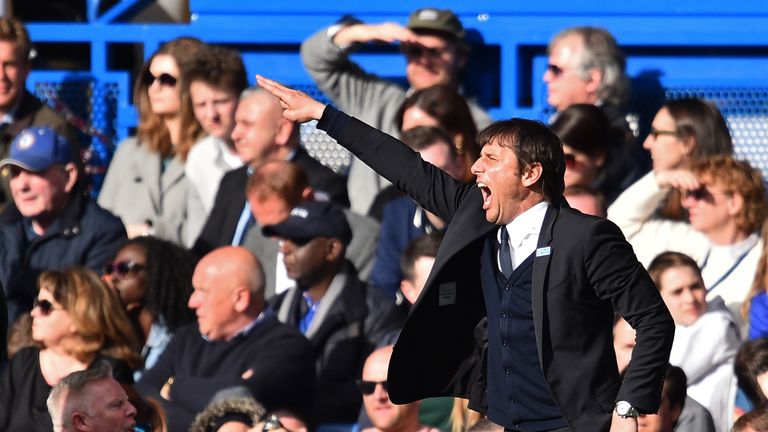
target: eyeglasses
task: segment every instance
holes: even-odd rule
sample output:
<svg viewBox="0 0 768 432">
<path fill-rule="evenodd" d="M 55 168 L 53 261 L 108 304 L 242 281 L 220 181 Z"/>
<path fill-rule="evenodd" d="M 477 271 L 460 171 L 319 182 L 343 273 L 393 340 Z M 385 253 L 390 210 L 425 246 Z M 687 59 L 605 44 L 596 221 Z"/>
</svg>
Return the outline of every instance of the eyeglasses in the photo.
<svg viewBox="0 0 768 432">
<path fill-rule="evenodd" d="M 129 274 L 138 272 L 145 269 L 147 267 L 144 265 L 136 262 L 130 261 L 120 261 L 122 262 L 109 263 L 103 266 L 103 274 L 107 276 L 114 274 L 118 277 L 123 278 L 127 277 Z"/>
<path fill-rule="evenodd" d="M 144 77 L 144 81 L 148 88 L 150 86 L 156 81 L 160 81 L 159 82 L 161 86 L 170 87 L 175 87 L 177 83 L 178 79 L 172 75 L 168 73 L 162 73 L 157 76 L 153 75 L 150 71 L 146 71 Z"/>
<path fill-rule="evenodd" d="M 412 43 L 403 43 L 401 46 L 401 51 L 409 60 L 418 59 L 424 56 L 434 58 L 442 57 L 445 54 L 450 50 L 449 46 L 439 48 L 435 47 L 427 47 L 420 44 Z"/>
<path fill-rule="evenodd" d="M 685 190 L 681 191 L 682 199 L 684 200 L 688 198 L 691 198 L 696 201 L 714 201 L 714 195 L 718 194 L 726 196 L 730 196 L 733 194 L 730 192 L 725 192 L 711 191 L 704 186 L 702 186 L 697 189 L 693 190 Z"/>
<path fill-rule="evenodd" d="M 666 130 L 659 130 L 652 127 L 650 128 L 649 134 L 654 140 L 658 140 L 659 135 L 665 135 L 678 136 L 678 134 L 676 131 Z"/>
<path fill-rule="evenodd" d="M 364 395 L 369 395 L 373 394 L 378 384 L 382 385 L 383 389 L 388 392 L 387 381 L 372 381 L 358 380 L 356 384 L 360 392 Z"/>
<path fill-rule="evenodd" d="M 40 300 L 36 298 L 33 303 L 33 309 L 38 308 L 42 316 L 47 316 L 51 314 L 55 310 L 60 309 L 49 301 L 44 299 Z"/>
<path fill-rule="evenodd" d="M 285 428 L 280 421 L 277 414 L 271 414 L 266 420 L 263 425 L 262 432 L 267 432 Z"/>
<path fill-rule="evenodd" d="M 576 68 L 568 68 L 562 67 L 552 64 L 548 64 L 546 70 L 547 71 L 555 78 L 559 77 L 564 73 L 569 70 L 573 70 Z"/>
</svg>

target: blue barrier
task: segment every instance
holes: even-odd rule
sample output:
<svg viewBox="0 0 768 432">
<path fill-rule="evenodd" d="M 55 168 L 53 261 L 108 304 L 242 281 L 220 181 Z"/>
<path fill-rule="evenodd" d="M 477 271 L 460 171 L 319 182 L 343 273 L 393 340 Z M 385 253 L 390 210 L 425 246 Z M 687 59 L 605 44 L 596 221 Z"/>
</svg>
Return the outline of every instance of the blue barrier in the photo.
<svg viewBox="0 0 768 432">
<path fill-rule="evenodd" d="M 546 65 L 546 45 L 551 36 L 563 28 L 576 25 L 598 25 L 611 31 L 625 51 L 634 93 L 629 107 L 640 115 L 641 131 L 665 97 L 695 95 L 714 100 L 722 108 L 734 135 L 737 151 L 768 173 L 768 53 L 768 4 L 761 2 L 648 1 L 631 3 L 553 0 L 549 2 L 441 2 L 441 7 L 451 8 L 459 15 L 475 41 L 484 43 L 474 50 L 465 87 L 496 119 L 517 116 L 546 120 L 551 111 L 546 103 L 546 89 L 541 79 Z M 131 71 L 109 70 L 109 58 L 117 44 L 138 44 L 146 57 L 165 41 L 181 35 L 193 35 L 208 42 L 231 45 L 242 52 L 251 78 L 258 72 L 318 95 L 317 90 L 301 65 L 298 53 L 301 40 L 349 12 L 368 22 L 395 21 L 404 23 L 412 10 L 432 2 L 395 0 L 365 4 L 350 1 L 322 2 L 310 1 L 274 2 L 190 0 L 191 21 L 187 24 L 125 24 L 123 20 L 147 0 L 125 0 L 99 16 L 97 0 L 90 0 L 87 24 L 27 23 L 32 37 L 36 43 L 80 42 L 90 45 L 90 71 L 33 71 L 29 83 L 30 89 L 52 88 L 64 94 L 68 85 L 88 89 L 89 93 L 76 99 L 87 106 L 74 108 L 116 142 L 130 134 L 136 120 L 131 103 Z M 353 56 L 365 68 L 385 77 L 404 82 L 404 61 L 395 47 L 371 46 Z M 90 140 L 100 158 L 108 158 L 112 144 Z"/>
</svg>

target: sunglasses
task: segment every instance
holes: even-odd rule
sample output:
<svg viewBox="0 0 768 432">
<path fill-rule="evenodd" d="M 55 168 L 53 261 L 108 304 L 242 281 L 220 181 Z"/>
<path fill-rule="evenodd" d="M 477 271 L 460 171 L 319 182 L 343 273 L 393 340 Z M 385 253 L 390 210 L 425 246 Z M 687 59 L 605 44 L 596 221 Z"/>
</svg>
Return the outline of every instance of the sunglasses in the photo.
<svg viewBox="0 0 768 432">
<path fill-rule="evenodd" d="M 153 75 L 150 71 L 146 71 L 144 77 L 144 81 L 148 87 L 152 85 L 155 81 L 159 81 L 160 85 L 166 87 L 175 87 L 177 83 L 178 79 L 170 74 L 168 73 L 162 73 L 158 76 Z"/>
<path fill-rule="evenodd" d="M 266 420 L 263 425 L 262 432 L 267 432 L 280 429 L 285 429 L 284 425 L 280 422 L 279 417 L 275 414 L 271 414 Z"/>
<path fill-rule="evenodd" d="M 59 309 L 54 304 L 47 300 L 40 300 L 36 298 L 33 303 L 33 309 L 38 308 L 42 316 L 47 316 L 51 314 L 55 310 Z"/>
<path fill-rule="evenodd" d="M 403 43 L 401 46 L 401 52 L 409 59 L 416 59 L 424 57 L 424 56 L 434 58 L 441 57 L 451 49 L 448 46 L 440 48 L 430 47 L 426 47 L 422 45 L 413 43 Z"/>
<path fill-rule="evenodd" d="M 364 395 L 369 395 L 373 394 L 376 388 L 377 384 L 381 384 L 385 391 L 388 391 L 387 382 L 385 381 L 372 381 L 358 380 L 356 384 L 360 392 Z"/>
<path fill-rule="evenodd" d="M 548 64 L 546 70 L 547 71 L 555 78 L 559 77 L 568 70 L 571 70 L 575 68 L 565 68 L 552 64 Z"/>
<path fill-rule="evenodd" d="M 124 278 L 131 274 L 145 269 L 147 267 L 145 265 L 131 261 L 122 261 L 120 262 L 109 263 L 103 266 L 103 274 L 107 276 L 116 275 L 117 277 Z"/>
<path fill-rule="evenodd" d="M 657 140 L 660 135 L 665 135 L 678 136 L 678 134 L 676 131 L 664 130 L 659 130 L 652 127 L 650 128 L 649 135 L 655 140 Z"/>
</svg>

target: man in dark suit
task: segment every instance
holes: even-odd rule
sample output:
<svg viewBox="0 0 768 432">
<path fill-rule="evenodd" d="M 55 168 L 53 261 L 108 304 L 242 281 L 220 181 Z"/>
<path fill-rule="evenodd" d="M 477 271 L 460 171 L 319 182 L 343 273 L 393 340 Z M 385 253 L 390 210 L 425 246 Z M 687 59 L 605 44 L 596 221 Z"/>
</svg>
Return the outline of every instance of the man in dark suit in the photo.
<svg viewBox="0 0 768 432">
<path fill-rule="evenodd" d="M 306 172 L 310 184 L 317 193 L 344 207 L 349 205 L 345 179 L 309 155 L 300 144 L 300 131 L 298 123 L 292 122 L 282 117 L 279 101 L 270 94 L 259 88 L 245 89 L 240 98 L 235 116 L 236 126 L 232 133 L 232 137 L 237 153 L 244 162 L 244 166 L 229 172 L 222 178 L 211 212 L 193 248 L 198 255 L 203 255 L 220 246 L 242 244 L 248 229 L 253 225 L 249 207 L 246 202 L 245 190 L 248 179 L 254 167 L 268 160 L 288 160 L 297 164 Z"/>
<path fill-rule="evenodd" d="M 657 411 L 664 374 L 675 326 L 654 285 L 613 223 L 571 210 L 562 198 L 564 163 L 561 141 L 541 123 L 519 119 L 495 123 L 480 134 L 479 142 L 484 148 L 472 171 L 477 177 L 476 185 L 464 185 L 426 163 L 400 142 L 334 109 L 259 76 L 258 83 L 281 99 L 286 117 L 296 121 L 319 119 L 318 126 L 429 210 L 450 223 L 429 278 L 402 331 L 391 362 L 388 385 L 393 402 L 403 403 L 431 396 L 450 395 L 469 397 L 474 406 L 487 394 L 487 416 L 511 431 L 637 431 L 637 414 Z M 617 369 L 611 336 L 614 312 L 624 317 L 637 331 L 637 345 L 623 383 Z M 476 347 L 474 327 L 487 317 L 487 362 L 471 362 Z"/>
</svg>

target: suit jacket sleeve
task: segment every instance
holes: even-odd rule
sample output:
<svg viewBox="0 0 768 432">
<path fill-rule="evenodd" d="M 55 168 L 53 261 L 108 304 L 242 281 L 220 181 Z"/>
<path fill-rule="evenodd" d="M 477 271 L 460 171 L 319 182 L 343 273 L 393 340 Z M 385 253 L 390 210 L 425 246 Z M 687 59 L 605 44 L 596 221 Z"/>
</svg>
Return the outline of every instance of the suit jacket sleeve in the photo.
<svg viewBox="0 0 768 432">
<path fill-rule="evenodd" d="M 349 150 L 365 163 L 409 195 L 423 207 L 449 223 L 459 206 L 472 187 L 459 182 L 446 173 L 421 159 L 420 155 L 395 138 L 380 131 L 327 105 L 317 128 L 325 131 L 341 145 Z"/>
<path fill-rule="evenodd" d="M 658 291 L 647 273 L 635 258 L 630 245 L 624 239 L 619 229 L 612 223 L 606 220 L 602 220 L 592 226 L 592 231 L 587 237 L 585 248 L 585 263 L 588 277 L 598 296 L 610 300 L 616 312 L 623 317 L 636 331 L 636 343 L 629 366 L 616 399 L 628 401 L 642 413 L 656 412 L 660 399 L 663 381 L 674 336 L 674 323 Z"/>
</svg>

